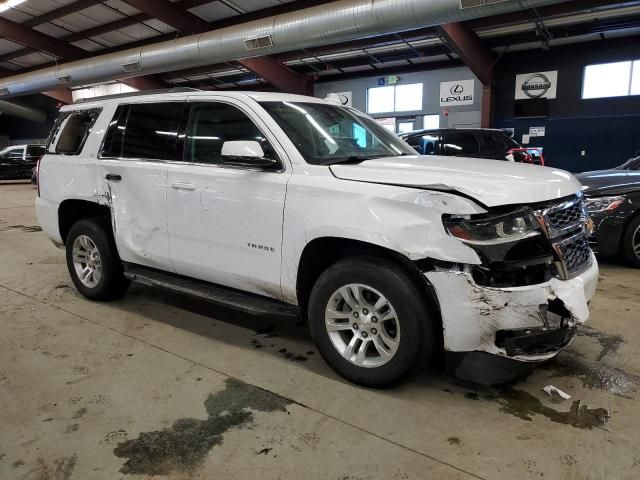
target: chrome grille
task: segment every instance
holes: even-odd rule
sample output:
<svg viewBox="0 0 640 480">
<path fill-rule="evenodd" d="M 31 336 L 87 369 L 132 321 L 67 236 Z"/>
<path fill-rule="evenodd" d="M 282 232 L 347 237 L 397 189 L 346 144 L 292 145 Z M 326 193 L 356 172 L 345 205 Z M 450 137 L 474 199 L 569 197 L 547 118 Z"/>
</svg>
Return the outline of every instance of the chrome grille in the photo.
<svg viewBox="0 0 640 480">
<path fill-rule="evenodd" d="M 549 226 L 557 232 L 584 222 L 584 212 L 582 203 L 577 203 L 565 209 L 549 212 L 547 215 Z"/>
<path fill-rule="evenodd" d="M 563 279 L 568 279 L 576 276 L 588 269 L 593 261 L 588 235 L 586 230 L 587 214 L 584 208 L 582 196 L 578 195 L 571 200 L 539 210 L 535 211 L 535 216 L 549 239 L 556 255 L 556 265 L 559 277 Z"/>
<path fill-rule="evenodd" d="M 561 242 L 554 244 L 554 248 L 559 258 L 558 266 L 561 276 L 566 279 L 573 277 L 583 272 L 591 266 L 592 262 L 592 255 L 587 236 L 584 232 L 579 234 Z"/>
<path fill-rule="evenodd" d="M 570 232 L 574 230 L 583 229 L 587 218 L 587 216 L 581 195 L 573 199 L 535 212 L 539 222 L 550 238 L 554 238 Z"/>
</svg>

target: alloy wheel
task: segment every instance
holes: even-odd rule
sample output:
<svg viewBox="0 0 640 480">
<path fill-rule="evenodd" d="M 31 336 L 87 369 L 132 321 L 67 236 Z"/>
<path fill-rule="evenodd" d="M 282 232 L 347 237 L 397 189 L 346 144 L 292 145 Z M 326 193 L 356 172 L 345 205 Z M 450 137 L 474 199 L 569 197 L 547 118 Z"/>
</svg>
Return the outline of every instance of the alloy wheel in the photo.
<svg viewBox="0 0 640 480">
<path fill-rule="evenodd" d="M 91 238 L 85 235 L 79 235 L 75 240 L 73 244 L 72 255 L 73 264 L 78 278 L 82 284 L 89 288 L 95 288 L 99 283 L 102 276 L 102 266 L 100 253 L 96 245 Z"/>
<path fill-rule="evenodd" d="M 332 344 L 340 354 L 351 363 L 360 367 L 371 368 L 379 367 L 390 361 L 396 353 L 400 342 L 400 325 L 394 308 L 390 302 L 382 293 L 367 285 L 361 284 L 347 284 L 336 290 L 331 296 L 325 310 L 325 326 Z"/>
</svg>

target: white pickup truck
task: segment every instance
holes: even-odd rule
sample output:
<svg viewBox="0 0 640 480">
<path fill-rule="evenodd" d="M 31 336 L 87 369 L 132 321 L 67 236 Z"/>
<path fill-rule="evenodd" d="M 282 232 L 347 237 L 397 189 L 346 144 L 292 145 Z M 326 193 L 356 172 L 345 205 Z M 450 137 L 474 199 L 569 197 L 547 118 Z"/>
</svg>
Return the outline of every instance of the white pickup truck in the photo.
<svg viewBox="0 0 640 480">
<path fill-rule="evenodd" d="M 578 325 L 588 320 L 588 303 L 596 288 L 598 267 L 587 241 L 590 221 L 584 210 L 579 181 L 563 170 L 498 161 L 417 155 L 408 145 L 359 111 L 315 98 L 277 93 L 177 91 L 102 98 L 64 107 L 52 131 L 45 157 L 39 163 L 37 213 L 42 228 L 54 243 L 65 248 L 69 272 L 78 290 L 90 300 L 108 300 L 123 294 L 131 280 L 179 291 L 254 313 L 296 311 L 307 319 L 314 342 L 325 360 L 344 377 L 361 385 L 382 386 L 399 381 L 439 350 L 474 363 L 488 357 L 518 365 L 530 365 L 553 357 L 572 340 Z"/>
</svg>

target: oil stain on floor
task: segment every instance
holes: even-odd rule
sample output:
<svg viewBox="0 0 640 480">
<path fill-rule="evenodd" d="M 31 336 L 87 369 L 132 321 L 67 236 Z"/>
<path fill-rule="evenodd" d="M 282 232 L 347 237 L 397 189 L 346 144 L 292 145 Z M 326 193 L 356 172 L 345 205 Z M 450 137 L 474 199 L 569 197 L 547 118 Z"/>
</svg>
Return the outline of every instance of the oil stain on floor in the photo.
<svg viewBox="0 0 640 480">
<path fill-rule="evenodd" d="M 254 411 L 267 412 L 285 412 L 287 406 L 291 401 L 261 389 L 233 379 L 227 379 L 225 389 L 215 394 L 210 394 L 204 404 L 208 416 L 206 420 L 187 418 L 176 420 L 170 429 L 141 433 L 138 438 L 119 443 L 114 450 L 115 456 L 128 459 L 119 472 L 128 474 L 165 475 L 173 471 L 190 472 L 194 470 L 213 447 L 222 443 L 224 433 L 233 428 L 247 427 L 254 422 Z"/>
<path fill-rule="evenodd" d="M 559 411 L 545 405 L 535 396 L 525 391 L 511 388 L 507 388 L 494 395 L 489 395 L 482 397 L 491 400 L 496 400 L 501 406 L 501 411 L 508 413 L 528 421 L 532 421 L 532 416 L 537 414 L 545 417 L 553 422 L 572 426 L 572 427 L 590 430 L 594 428 L 601 428 L 605 426 L 610 418 L 608 410 L 601 408 L 590 408 L 578 400 L 573 402 L 568 412 Z"/>
</svg>

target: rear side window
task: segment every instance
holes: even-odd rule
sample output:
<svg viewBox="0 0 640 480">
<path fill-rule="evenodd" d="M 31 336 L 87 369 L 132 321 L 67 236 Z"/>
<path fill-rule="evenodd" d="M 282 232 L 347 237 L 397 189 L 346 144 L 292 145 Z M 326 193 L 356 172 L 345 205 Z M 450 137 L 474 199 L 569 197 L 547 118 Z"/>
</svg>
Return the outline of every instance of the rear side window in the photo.
<svg viewBox="0 0 640 480">
<path fill-rule="evenodd" d="M 479 151 L 479 144 L 473 132 L 458 131 L 460 132 L 452 132 L 444 134 L 444 147 L 445 155 L 454 156 L 461 156 L 477 154 Z"/>
<path fill-rule="evenodd" d="M 157 159 L 162 160 L 173 159 L 177 134 L 177 118 L 183 106 L 182 102 L 164 102 L 162 103 L 123 105 L 119 106 L 112 121 L 109 125 L 101 153 L 101 157 L 141 159 Z"/>
<path fill-rule="evenodd" d="M 23 158 L 24 148 L 22 147 L 18 148 L 10 149 L 2 153 L 2 157 L 5 158 L 17 159 L 21 159 Z"/>
<path fill-rule="evenodd" d="M 50 152 L 53 144 L 55 149 L 55 153 L 67 155 L 79 155 L 93 126 L 101 111 L 101 109 L 86 110 L 73 112 L 65 112 L 60 115 L 56 121 L 47 148 Z M 38 156 L 38 153 L 33 154 Z"/>
<path fill-rule="evenodd" d="M 499 132 L 482 132 L 478 134 L 483 144 L 484 149 L 492 151 L 506 149 L 518 148 L 519 146 L 515 141 L 508 137 L 504 134 Z"/>
</svg>

